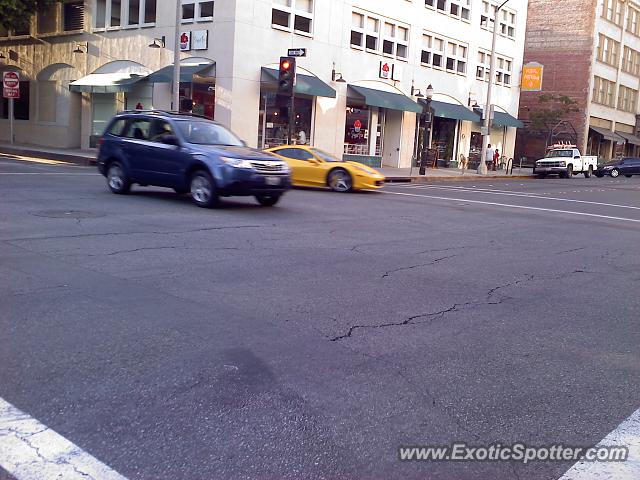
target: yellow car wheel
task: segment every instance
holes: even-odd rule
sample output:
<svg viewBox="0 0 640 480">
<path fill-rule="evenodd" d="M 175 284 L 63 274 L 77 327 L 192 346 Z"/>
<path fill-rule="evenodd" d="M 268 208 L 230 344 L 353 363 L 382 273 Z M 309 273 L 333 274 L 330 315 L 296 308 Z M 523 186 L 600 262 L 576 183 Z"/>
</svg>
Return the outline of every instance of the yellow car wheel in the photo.
<svg viewBox="0 0 640 480">
<path fill-rule="evenodd" d="M 336 168 L 329 173 L 328 180 L 328 184 L 331 189 L 336 192 L 342 193 L 346 193 L 351 191 L 353 187 L 353 181 L 351 175 L 345 170 L 341 168 Z"/>
</svg>

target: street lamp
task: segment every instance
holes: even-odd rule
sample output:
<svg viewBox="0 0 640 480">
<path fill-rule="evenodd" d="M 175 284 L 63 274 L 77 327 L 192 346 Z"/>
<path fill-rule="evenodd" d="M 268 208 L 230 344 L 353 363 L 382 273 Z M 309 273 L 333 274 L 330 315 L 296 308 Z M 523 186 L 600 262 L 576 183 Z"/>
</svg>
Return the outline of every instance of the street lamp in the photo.
<svg viewBox="0 0 640 480">
<path fill-rule="evenodd" d="M 148 45 L 149 48 L 158 49 L 167 47 L 166 46 L 166 38 L 163 34 L 163 36 L 159 38 L 154 38 L 152 43 Z"/>
<path fill-rule="evenodd" d="M 426 100 L 424 101 L 423 116 L 425 127 L 424 126 L 423 147 L 422 158 L 420 164 L 420 175 L 425 175 L 427 166 L 428 152 L 431 146 L 430 138 L 431 136 L 432 114 L 431 109 L 431 104 L 433 99 L 434 91 L 433 86 L 430 84 L 425 92 Z"/>
<path fill-rule="evenodd" d="M 480 175 L 487 175 L 486 154 L 490 140 L 491 126 L 492 99 L 493 85 L 495 79 L 496 71 L 496 51 L 498 18 L 500 10 L 510 1 L 506 0 L 496 8 L 494 17 L 493 32 L 490 66 L 490 73 L 488 83 L 487 97 L 486 106 L 483 112 L 484 116 L 483 129 L 483 146 L 481 154 L 481 160 L 477 172 Z"/>
</svg>

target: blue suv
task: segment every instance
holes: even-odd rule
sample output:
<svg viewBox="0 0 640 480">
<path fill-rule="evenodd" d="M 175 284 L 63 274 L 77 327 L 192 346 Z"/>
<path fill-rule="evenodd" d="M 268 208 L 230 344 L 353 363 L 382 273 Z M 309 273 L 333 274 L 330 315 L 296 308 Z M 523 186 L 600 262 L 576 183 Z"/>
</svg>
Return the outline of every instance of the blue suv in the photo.
<svg viewBox="0 0 640 480">
<path fill-rule="evenodd" d="M 180 114 L 154 110 L 123 112 L 112 119 L 100 140 L 97 162 L 99 171 L 107 178 L 107 183 L 112 193 L 127 194 L 132 184 L 149 185 L 173 188 L 178 194 L 189 193 L 196 204 L 201 207 L 210 208 L 218 205 L 221 196 L 254 196 L 261 205 L 274 206 L 291 185 L 289 168 L 286 162 L 270 154 L 250 148 L 230 131 L 218 123 L 189 114 Z"/>
</svg>

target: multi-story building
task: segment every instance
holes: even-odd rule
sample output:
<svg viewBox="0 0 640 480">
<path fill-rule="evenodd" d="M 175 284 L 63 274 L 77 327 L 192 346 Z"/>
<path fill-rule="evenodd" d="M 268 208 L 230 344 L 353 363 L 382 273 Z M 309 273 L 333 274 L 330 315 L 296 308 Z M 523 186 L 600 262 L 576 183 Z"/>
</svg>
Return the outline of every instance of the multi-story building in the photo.
<svg viewBox="0 0 640 480">
<path fill-rule="evenodd" d="M 536 62 L 544 65 L 544 74 L 542 96 L 569 97 L 573 103 L 556 131 L 537 131 L 523 128 L 518 135 L 518 154 L 534 158 L 544 152 L 545 143 L 572 138 L 584 152 L 607 160 L 618 155 L 636 155 L 640 146 L 638 93 L 640 89 L 640 2 L 633 0 L 565 0 L 561 2 L 549 0 L 530 0 L 524 58 L 525 63 Z M 549 102 L 540 101 L 541 93 L 522 92 L 520 106 L 520 118 L 527 122 L 537 112 L 553 109 Z"/>
<path fill-rule="evenodd" d="M 444 160 L 454 162 L 462 156 L 480 158 L 481 136 L 480 106 L 485 103 L 495 2 L 486 0 L 182 0 L 182 59 L 180 97 L 192 99 L 193 110 L 229 126 L 251 146 L 266 147 L 285 142 L 286 112 L 275 96 L 278 59 L 290 48 L 307 48 L 307 56 L 298 60 L 295 128 L 300 137 L 336 155 L 380 166 L 409 167 L 414 155 L 422 105 L 420 98 L 430 84 L 434 88 L 432 142 Z M 172 70 L 176 3 L 168 0 L 68 0 L 36 15 L 29 31 L 15 32 L 0 31 L 0 68 L 20 71 L 23 95 L 16 105 L 15 141 L 62 147 L 93 147 L 107 120 L 118 110 L 138 107 L 171 109 Z M 527 9 L 527 0 L 512 0 L 499 15 L 494 127 L 491 141 L 505 156 L 513 155 Z M 6 101 L 0 109 L 0 142 L 8 138 Z"/>
</svg>

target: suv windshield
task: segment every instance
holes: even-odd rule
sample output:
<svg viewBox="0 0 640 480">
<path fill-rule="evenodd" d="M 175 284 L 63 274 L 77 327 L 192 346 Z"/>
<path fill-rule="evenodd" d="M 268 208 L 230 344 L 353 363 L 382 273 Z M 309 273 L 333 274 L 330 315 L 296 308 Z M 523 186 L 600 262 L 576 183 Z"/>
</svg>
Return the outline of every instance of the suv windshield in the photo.
<svg viewBox="0 0 640 480">
<path fill-rule="evenodd" d="M 572 157 L 573 155 L 573 151 L 571 150 L 552 150 L 547 154 L 546 158 L 553 158 L 568 157 Z"/>
<path fill-rule="evenodd" d="M 339 162 L 342 160 L 337 159 L 329 154 L 323 151 L 316 148 L 311 148 L 311 151 L 321 159 L 326 162 Z"/>
<path fill-rule="evenodd" d="M 176 122 L 180 131 L 184 138 L 189 143 L 207 145 L 234 146 L 244 146 L 243 142 L 231 132 L 222 126 L 211 122 L 196 120 L 180 120 Z"/>
</svg>

